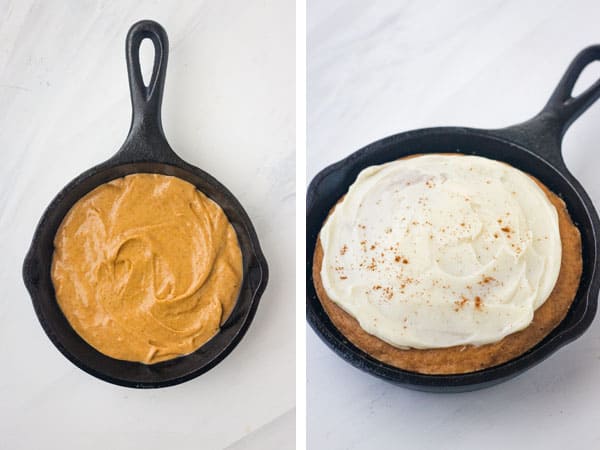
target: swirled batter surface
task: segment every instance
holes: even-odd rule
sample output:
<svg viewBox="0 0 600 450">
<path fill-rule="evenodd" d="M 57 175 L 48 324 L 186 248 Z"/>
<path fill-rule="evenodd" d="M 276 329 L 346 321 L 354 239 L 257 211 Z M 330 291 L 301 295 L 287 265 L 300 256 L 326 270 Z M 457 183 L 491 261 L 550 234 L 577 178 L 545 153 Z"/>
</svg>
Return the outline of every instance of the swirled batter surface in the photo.
<svg viewBox="0 0 600 450">
<path fill-rule="evenodd" d="M 193 352 L 214 336 L 233 309 L 242 281 L 242 256 L 235 231 L 220 207 L 189 183 L 175 177 L 153 174 L 133 174 L 99 186 L 77 202 L 65 217 L 55 237 L 55 248 L 51 273 L 58 303 L 70 324 L 83 339 L 103 354 L 119 359 L 150 364 L 170 359 Z"/>
</svg>

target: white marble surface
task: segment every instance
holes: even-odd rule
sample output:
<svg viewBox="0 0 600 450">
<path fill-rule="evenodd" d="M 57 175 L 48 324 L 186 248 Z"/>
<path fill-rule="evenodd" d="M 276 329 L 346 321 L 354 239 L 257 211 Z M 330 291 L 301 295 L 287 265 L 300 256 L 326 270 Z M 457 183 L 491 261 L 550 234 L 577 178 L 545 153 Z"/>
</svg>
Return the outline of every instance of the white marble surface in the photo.
<svg viewBox="0 0 600 450">
<path fill-rule="evenodd" d="M 3 153 L 0 168 L 0 349 L 0 449 L 215 449 L 228 447 L 244 449 L 286 449 L 294 447 L 295 396 L 294 277 L 295 182 L 294 123 L 294 4 L 293 0 L 132 1 L 64 1 L 0 0 L 0 145 Z M 56 193 L 77 174 L 112 155 L 125 139 L 131 117 L 124 53 L 124 39 L 129 26 L 143 17 L 160 21 L 169 33 L 171 47 L 163 112 L 164 128 L 171 145 L 183 158 L 213 174 L 239 198 L 254 222 L 271 270 L 270 282 L 248 334 L 228 358 L 204 376 L 172 388 L 141 391 L 114 386 L 87 375 L 65 359 L 49 341 L 38 322 L 21 279 L 21 265 L 39 216 Z"/>
<path fill-rule="evenodd" d="M 307 180 L 328 164 L 381 137 L 414 128 L 442 125 L 500 127 L 528 119 L 542 107 L 569 62 L 582 47 L 598 42 L 599 1 L 454 1 L 450 2 L 412 1 L 308 0 L 308 147 Z M 307 332 L 308 449 L 410 448 L 415 449 L 526 449 L 598 448 L 600 444 L 600 328 L 597 319 L 588 332 L 581 338 L 517 379 L 487 390 L 457 395 L 438 395 L 408 391 L 378 380 L 346 364 L 324 345 L 309 328 Z M 565 137 L 563 150 L 568 167 L 586 188 L 596 205 L 600 207 L 600 182 L 597 174 L 600 167 L 600 104 L 596 104 L 574 124 Z M 600 76 L 599 63 L 581 78 L 589 83 Z"/>
</svg>

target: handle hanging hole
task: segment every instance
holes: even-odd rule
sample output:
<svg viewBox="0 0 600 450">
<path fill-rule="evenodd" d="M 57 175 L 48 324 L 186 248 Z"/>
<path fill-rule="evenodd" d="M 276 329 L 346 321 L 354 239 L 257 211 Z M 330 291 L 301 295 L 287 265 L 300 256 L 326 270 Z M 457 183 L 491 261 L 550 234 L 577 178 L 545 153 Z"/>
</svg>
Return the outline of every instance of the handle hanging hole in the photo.
<svg viewBox="0 0 600 450">
<path fill-rule="evenodd" d="M 572 97 L 576 97 L 583 93 L 599 79 L 600 79 L 600 61 L 594 61 L 587 66 L 580 75 L 577 80 L 573 88 L 571 95 Z"/>
<path fill-rule="evenodd" d="M 140 44 L 139 55 L 139 59 L 143 83 L 146 88 L 149 87 L 153 70 L 155 57 L 155 49 L 154 44 L 150 38 L 144 38 Z"/>
</svg>

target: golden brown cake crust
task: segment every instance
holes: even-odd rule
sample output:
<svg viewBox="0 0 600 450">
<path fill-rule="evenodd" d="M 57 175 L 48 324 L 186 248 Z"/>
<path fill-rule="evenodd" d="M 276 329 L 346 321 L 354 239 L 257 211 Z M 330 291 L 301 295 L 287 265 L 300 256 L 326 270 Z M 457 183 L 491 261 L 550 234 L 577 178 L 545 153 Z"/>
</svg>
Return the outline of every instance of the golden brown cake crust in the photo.
<svg viewBox="0 0 600 450">
<path fill-rule="evenodd" d="M 317 240 L 313 260 L 313 280 L 317 295 L 332 322 L 345 337 L 356 346 L 378 360 L 395 367 L 425 374 L 456 374 L 472 372 L 504 363 L 521 355 L 541 341 L 564 319 L 576 294 L 582 271 L 581 240 L 579 231 L 570 218 L 564 202 L 537 179 L 530 175 L 533 180 L 540 186 L 556 209 L 558 213 L 562 250 L 561 268 L 555 287 L 544 304 L 535 311 L 533 320 L 527 328 L 507 336 L 498 342 L 479 346 L 468 345 L 434 349 L 399 349 L 364 331 L 353 317 L 332 301 L 327 295 L 323 286 L 320 274 L 323 258 L 323 252 L 320 239 Z"/>
</svg>

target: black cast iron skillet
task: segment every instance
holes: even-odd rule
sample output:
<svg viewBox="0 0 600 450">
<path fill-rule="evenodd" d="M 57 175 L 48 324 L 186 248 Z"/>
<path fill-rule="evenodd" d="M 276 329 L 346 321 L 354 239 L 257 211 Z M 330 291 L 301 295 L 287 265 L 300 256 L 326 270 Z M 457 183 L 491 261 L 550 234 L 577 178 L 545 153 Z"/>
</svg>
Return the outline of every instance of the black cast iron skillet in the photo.
<svg viewBox="0 0 600 450">
<path fill-rule="evenodd" d="M 111 383 L 138 388 L 155 388 L 181 383 L 208 371 L 228 355 L 239 342 L 251 323 L 268 278 L 268 268 L 252 223 L 238 200 L 212 176 L 180 159 L 169 146 L 163 132 L 161 121 L 161 107 L 168 53 L 168 39 L 165 31 L 157 22 L 141 21 L 131 26 L 126 41 L 126 56 L 133 111 L 130 131 L 121 149 L 110 159 L 86 171 L 73 180 L 53 199 L 40 220 L 24 263 L 23 276 L 39 320 L 51 341 L 73 363 L 90 374 Z M 152 365 L 117 360 L 101 354 L 88 344 L 72 329 L 57 304 L 50 273 L 53 250 L 53 238 L 64 216 L 81 197 L 99 185 L 133 173 L 156 173 L 178 177 L 191 183 L 221 206 L 236 231 L 243 258 L 243 282 L 237 302 L 230 316 L 216 336 L 192 354 Z M 144 85 L 140 69 L 139 54 L 140 43 L 147 38 L 154 44 L 155 56 L 152 74 L 148 87 Z"/>
<path fill-rule="evenodd" d="M 596 313 L 600 281 L 598 269 L 600 221 L 591 200 L 577 180 L 568 171 L 561 154 L 562 137 L 572 122 L 600 96 L 600 79 L 576 98 L 571 95 L 576 81 L 585 67 L 592 62 L 600 59 L 600 44 L 580 51 L 569 67 L 543 110 L 531 120 L 505 129 L 486 130 L 458 127 L 429 128 L 406 132 L 388 137 L 365 147 L 323 170 L 312 181 L 307 192 L 307 248 L 306 252 L 307 300 L 307 320 L 324 342 L 349 363 L 373 375 L 412 389 L 439 392 L 459 392 L 487 387 L 509 379 L 536 365 L 564 345 L 579 337 L 590 325 Z M 332 324 L 317 298 L 312 278 L 312 260 L 318 234 L 329 211 L 355 180 L 359 172 L 366 167 L 383 163 L 416 153 L 444 153 L 457 152 L 486 157 L 506 162 L 538 178 L 565 201 L 572 219 L 582 234 L 583 272 L 576 297 L 566 317 L 555 330 L 536 346 L 524 354 L 504 364 L 472 373 L 453 375 L 426 375 L 399 369 L 378 361 L 353 345 Z"/>
</svg>

